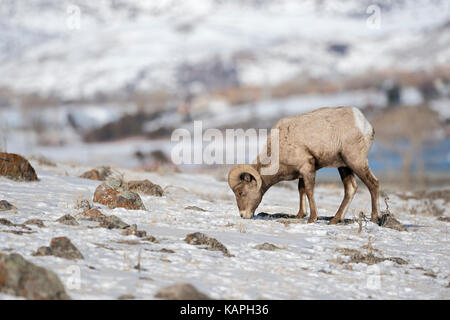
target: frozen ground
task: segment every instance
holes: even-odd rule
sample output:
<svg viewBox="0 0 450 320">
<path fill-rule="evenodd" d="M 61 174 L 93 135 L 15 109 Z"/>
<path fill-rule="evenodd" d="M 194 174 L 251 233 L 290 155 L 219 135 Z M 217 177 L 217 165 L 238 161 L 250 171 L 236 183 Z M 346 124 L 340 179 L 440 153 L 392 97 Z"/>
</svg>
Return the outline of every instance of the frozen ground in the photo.
<svg viewBox="0 0 450 320">
<path fill-rule="evenodd" d="M 20 235 L 0 232 L 0 252 L 18 252 L 32 262 L 55 271 L 65 283 L 68 294 L 75 299 L 116 299 L 123 294 L 132 294 L 138 299 L 153 299 L 156 292 L 164 286 L 179 282 L 191 283 L 212 298 L 241 299 L 450 299 L 450 241 L 448 233 L 448 222 L 439 221 L 436 217 L 423 215 L 423 200 L 403 200 L 392 194 L 389 202 L 394 215 L 408 227 L 408 232 L 401 232 L 368 223 L 363 225 L 362 232 L 358 233 L 358 223 L 329 226 L 324 220 L 311 225 L 294 219 L 289 223 L 262 219 L 242 220 L 238 216 L 234 198 L 224 178 L 204 175 L 145 173 L 120 169 L 127 180 L 147 178 L 165 188 L 166 194 L 162 197 L 142 196 L 147 211 L 110 210 L 102 206 L 102 213 L 116 215 L 129 224 L 137 224 L 139 230 L 143 230 L 159 239 L 159 244 L 144 242 L 133 236 L 123 236 L 119 230 L 92 228 L 96 223 L 80 221 L 80 226 L 67 226 L 54 221 L 65 214 L 75 215 L 81 211 L 75 209 L 76 201 L 83 198 L 91 200 L 99 182 L 77 178 L 88 167 L 73 167 L 61 164 L 56 167 L 41 166 L 33 162 L 41 181 L 36 183 L 20 183 L 0 178 L 0 199 L 6 199 L 18 208 L 18 213 L 0 212 L 0 216 L 18 224 L 35 217 L 44 220 L 46 228 L 31 227 L 37 233 Z M 296 214 L 298 208 L 298 197 L 296 189 L 282 186 L 271 189 L 256 212 Z M 80 250 L 86 259 L 75 262 L 54 257 L 35 257 L 31 254 L 57 236 L 67 236 Z M 400 265 L 392 261 L 386 261 L 370 266 L 363 263 L 345 263 L 350 258 L 335 249 L 341 248 L 356 249 L 365 254 L 369 239 L 374 254 L 381 257 L 400 257 L 409 263 Z M 320 216 L 332 216 L 337 208 L 343 194 L 342 188 L 323 185 L 316 190 Z M 186 235 L 198 231 L 217 239 L 225 245 L 234 257 L 224 257 L 221 252 L 206 250 L 183 242 Z M 361 186 L 347 215 L 350 219 L 362 210 L 368 215 L 370 205 L 368 192 Z M 258 250 L 253 247 L 266 242 L 282 248 L 275 251 Z M 444 215 L 449 216 L 450 212 L 443 200 L 436 200 L 435 205 L 444 210 Z M 196 206 L 206 211 L 184 209 L 188 206 Z M 134 269 L 141 255 L 141 271 Z M 161 253 L 162 248 L 173 250 L 175 253 Z M 0 231 L 15 229 L 1 225 Z M 4 300 L 16 297 L 0 295 Z M 135 240 L 126 244 L 117 241 Z"/>
</svg>

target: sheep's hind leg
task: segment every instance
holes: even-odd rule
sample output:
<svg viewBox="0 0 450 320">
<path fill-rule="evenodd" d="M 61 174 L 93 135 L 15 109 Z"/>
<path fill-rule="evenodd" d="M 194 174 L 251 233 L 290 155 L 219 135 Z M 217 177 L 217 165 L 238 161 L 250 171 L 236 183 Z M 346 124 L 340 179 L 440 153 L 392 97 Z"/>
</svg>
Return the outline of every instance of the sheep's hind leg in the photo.
<svg viewBox="0 0 450 320">
<path fill-rule="evenodd" d="M 341 167 L 338 169 L 342 181 L 344 185 L 345 194 L 342 202 L 336 214 L 330 222 L 330 224 L 337 224 L 342 218 L 345 214 L 355 194 L 357 189 L 357 185 L 356 180 L 351 169 L 347 167 Z"/>
<path fill-rule="evenodd" d="M 300 198 L 300 202 L 299 209 L 298 213 L 296 217 L 298 219 L 304 218 L 306 215 L 306 193 L 305 184 L 303 178 L 301 178 L 299 179 L 298 188 Z"/>
<path fill-rule="evenodd" d="M 366 161 L 366 164 L 360 168 L 352 168 L 355 173 L 362 181 L 368 188 L 371 195 L 372 208 L 371 217 L 371 221 L 378 224 L 379 198 L 379 182 L 376 177 L 372 173 Z"/>
</svg>

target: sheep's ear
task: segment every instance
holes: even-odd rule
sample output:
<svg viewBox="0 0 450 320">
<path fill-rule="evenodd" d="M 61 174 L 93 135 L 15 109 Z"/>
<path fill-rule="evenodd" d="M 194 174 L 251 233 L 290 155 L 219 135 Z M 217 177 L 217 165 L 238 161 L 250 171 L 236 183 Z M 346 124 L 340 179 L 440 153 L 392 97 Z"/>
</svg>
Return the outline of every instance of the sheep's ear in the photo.
<svg viewBox="0 0 450 320">
<path fill-rule="evenodd" d="M 243 173 L 241 176 L 241 180 L 245 182 L 249 183 L 253 180 L 255 180 L 253 176 L 248 173 Z"/>
</svg>

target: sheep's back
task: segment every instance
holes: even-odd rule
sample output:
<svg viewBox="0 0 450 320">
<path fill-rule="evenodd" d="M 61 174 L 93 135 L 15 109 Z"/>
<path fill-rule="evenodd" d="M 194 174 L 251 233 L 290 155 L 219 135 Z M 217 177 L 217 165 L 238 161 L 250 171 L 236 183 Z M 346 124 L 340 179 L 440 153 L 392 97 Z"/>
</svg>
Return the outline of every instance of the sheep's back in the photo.
<svg viewBox="0 0 450 320">
<path fill-rule="evenodd" d="M 356 124 L 354 108 L 348 107 L 340 107 L 336 108 L 323 108 L 300 115 L 293 116 L 281 119 L 274 127 L 274 129 L 279 129 L 280 145 L 280 161 L 292 162 L 301 157 L 306 153 L 312 154 L 320 162 L 317 166 L 324 167 L 338 167 L 344 165 L 341 155 L 347 145 L 358 143 L 364 138 L 360 128 Z"/>
</svg>

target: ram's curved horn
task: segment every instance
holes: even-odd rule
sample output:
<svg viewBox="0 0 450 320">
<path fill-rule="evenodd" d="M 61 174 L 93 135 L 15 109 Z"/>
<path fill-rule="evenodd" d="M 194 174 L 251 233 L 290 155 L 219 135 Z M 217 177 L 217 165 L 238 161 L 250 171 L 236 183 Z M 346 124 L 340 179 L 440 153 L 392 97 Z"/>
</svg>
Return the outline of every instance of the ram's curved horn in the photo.
<svg viewBox="0 0 450 320">
<path fill-rule="evenodd" d="M 232 189 L 238 184 L 242 181 L 241 177 L 243 173 L 247 173 L 254 177 L 257 183 L 257 187 L 259 191 L 262 185 L 262 181 L 261 176 L 257 170 L 256 170 L 251 166 L 247 164 L 240 164 L 242 165 L 237 165 L 230 170 L 228 177 L 228 181 L 229 185 Z"/>
</svg>

